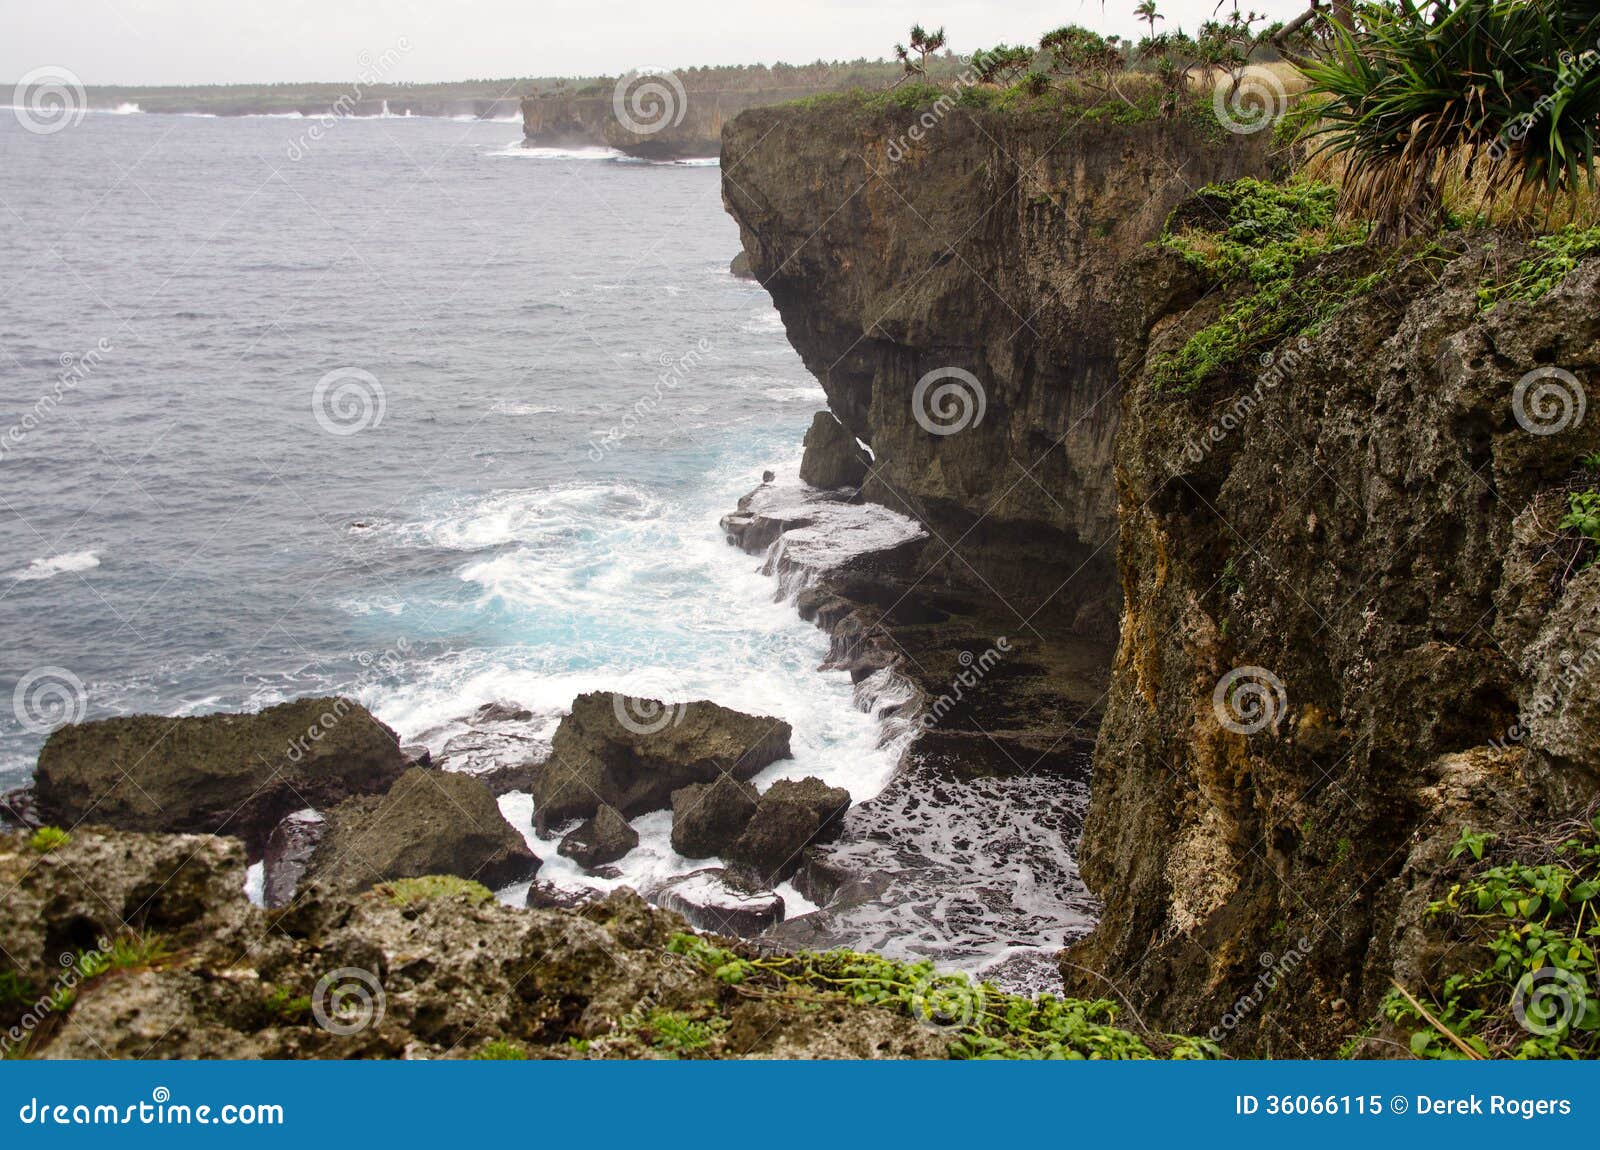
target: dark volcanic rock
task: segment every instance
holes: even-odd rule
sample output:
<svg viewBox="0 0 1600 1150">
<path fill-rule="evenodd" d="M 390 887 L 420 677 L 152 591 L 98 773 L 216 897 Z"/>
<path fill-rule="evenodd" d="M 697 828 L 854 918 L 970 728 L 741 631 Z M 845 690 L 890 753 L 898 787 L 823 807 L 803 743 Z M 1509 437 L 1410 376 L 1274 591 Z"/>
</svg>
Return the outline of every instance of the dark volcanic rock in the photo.
<svg viewBox="0 0 1600 1150">
<path fill-rule="evenodd" d="M 600 900 L 605 896 L 593 888 L 564 888 L 546 880 L 535 879 L 530 885 L 525 900 L 525 906 L 531 909 L 576 909 Z"/>
<path fill-rule="evenodd" d="M 309 865 L 312 857 L 326 830 L 326 821 L 320 813 L 310 808 L 289 814 L 273 831 L 266 842 L 263 863 L 263 904 L 269 908 L 283 907 L 289 904 Z"/>
<path fill-rule="evenodd" d="M 785 906 L 783 898 L 770 890 L 747 889 L 722 870 L 711 868 L 692 872 L 669 881 L 652 891 L 649 897 L 655 904 L 678 912 L 697 928 L 735 937 L 752 937 L 781 922 L 784 918 Z"/>
<path fill-rule="evenodd" d="M 353 700 L 338 698 L 309 698 L 279 705 L 255 714 L 221 714 L 176 719 L 149 715 L 115 718 L 62 727 L 49 737 L 39 756 L 36 787 L 40 817 L 68 827 L 87 817 L 97 824 L 132 830 L 229 834 L 244 839 L 253 856 L 259 854 L 273 828 L 290 812 L 310 805 L 322 810 L 353 796 L 385 791 L 407 768 L 396 734 Z"/>
<path fill-rule="evenodd" d="M 552 756 L 535 769 L 532 790 L 540 832 L 569 819 L 590 817 L 605 803 L 628 817 L 669 806 L 671 792 L 695 782 L 710 782 L 726 773 L 745 780 L 770 763 L 789 754 L 790 724 L 774 718 L 746 715 L 707 701 L 668 705 L 607 692 L 581 694 L 554 735 Z"/>
<path fill-rule="evenodd" d="M 361 890 L 390 879 L 447 874 L 475 880 L 493 888 L 530 878 L 542 863 L 528 848 L 521 835 L 504 820 L 493 796 L 483 784 L 465 775 L 416 769 L 408 770 L 385 796 L 350 800 L 325 812 L 328 825 L 308 868 L 307 877 L 336 889 Z"/>
<path fill-rule="evenodd" d="M 849 806 L 851 798 L 845 789 L 829 786 L 813 776 L 800 780 L 778 780 L 760 798 L 756 810 L 742 833 L 725 850 L 724 857 L 737 867 L 739 875 L 753 874 L 761 885 L 774 885 L 792 874 L 800 865 L 802 852 L 807 845 L 837 833 L 840 818 Z"/>
<path fill-rule="evenodd" d="M 533 712 L 514 703 L 503 701 L 497 701 L 481 705 L 474 714 L 474 721 L 478 723 L 503 722 L 524 722 L 533 718 Z"/>
<path fill-rule="evenodd" d="M 41 825 L 38 816 L 37 805 L 32 785 L 28 785 L 0 794 L 0 829 L 14 828 L 33 829 Z"/>
<path fill-rule="evenodd" d="M 639 844 L 639 835 L 613 807 L 605 804 L 597 813 L 563 838 L 558 847 L 558 852 L 587 868 L 597 867 L 619 860 Z"/>
<path fill-rule="evenodd" d="M 705 858 L 719 855 L 743 830 L 756 810 L 759 794 L 751 784 L 723 776 L 708 784 L 697 784 L 673 792 L 671 799 L 673 814 L 671 841 L 673 849 L 685 858 Z"/>
<path fill-rule="evenodd" d="M 804 482 L 823 489 L 859 488 L 867 477 L 870 461 L 855 439 L 831 412 L 821 411 L 816 413 L 804 439 L 804 452 L 799 473 Z"/>
</svg>

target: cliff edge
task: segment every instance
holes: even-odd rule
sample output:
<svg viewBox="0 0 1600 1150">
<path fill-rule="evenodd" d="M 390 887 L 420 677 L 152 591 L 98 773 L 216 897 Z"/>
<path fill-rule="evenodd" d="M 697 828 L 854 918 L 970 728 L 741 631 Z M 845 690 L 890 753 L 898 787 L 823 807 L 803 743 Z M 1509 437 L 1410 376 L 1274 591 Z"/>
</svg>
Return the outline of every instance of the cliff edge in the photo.
<svg viewBox="0 0 1600 1150">
<path fill-rule="evenodd" d="M 1600 436 L 1583 418 L 1583 381 L 1600 378 L 1600 260 L 1587 258 L 1541 298 L 1484 306 L 1483 286 L 1517 277 L 1527 242 L 1486 230 L 1452 234 L 1420 251 L 1382 252 L 1356 242 L 1295 272 L 1297 317 L 1273 317 L 1255 285 L 1153 243 L 1176 208 L 1216 252 L 1230 242 L 1228 209 L 1202 188 L 1272 170 L 1268 133 L 1237 137 L 1191 121 L 1126 123 L 957 107 L 902 110 L 838 101 L 748 112 L 723 132 L 724 196 L 755 270 L 839 420 L 874 453 L 862 494 L 922 521 L 934 537 L 919 585 L 959 584 L 989 594 L 1022 622 L 1119 636 L 1095 754 L 1081 868 L 1105 907 L 1097 930 L 1062 956 L 1068 990 L 1120 996 L 1153 1024 L 1212 1035 L 1233 1053 L 1320 1057 L 1377 1028 L 1391 981 L 1434 987 L 1450 967 L 1452 947 L 1427 916 L 1462 828 L 1528 837 L 1586 809 L 1600 781 L 1600 714 L 1584 677 L 1600 659 L 1600 575 L 1561 518 Z M 1201 362 L 1249 322 L 1268 334 L 1175 386 L 1173 363 Z"/>
</svg>

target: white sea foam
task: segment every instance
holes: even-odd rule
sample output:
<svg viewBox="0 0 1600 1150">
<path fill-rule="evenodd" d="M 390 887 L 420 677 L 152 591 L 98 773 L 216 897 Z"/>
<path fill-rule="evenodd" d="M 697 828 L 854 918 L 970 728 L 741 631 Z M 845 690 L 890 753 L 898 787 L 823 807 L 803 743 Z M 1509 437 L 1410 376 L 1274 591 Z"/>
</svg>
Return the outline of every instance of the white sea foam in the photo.
<svg viewBox="0 0 1600 1150">
<path fill-rule="evenodd" d="M 85 550 L 55 556 L 35 559 L 26 567 L 11 572 L 9 578 L 17 582 L 25 582 L 49 579 L 61 574 L 84 571 L 100 566 L 100 559 L 96 550 Z"/>
<path fill-rule="evenodd" d="M 545 147 L 525 147 L 519 142 L 515 142 L 486 154 L 490 156 L 529 159 L 593 161 L 623 161 L 629 159 L 626 154 L 616 149 L 602 146 L 569 148 Z"/>
</svg>

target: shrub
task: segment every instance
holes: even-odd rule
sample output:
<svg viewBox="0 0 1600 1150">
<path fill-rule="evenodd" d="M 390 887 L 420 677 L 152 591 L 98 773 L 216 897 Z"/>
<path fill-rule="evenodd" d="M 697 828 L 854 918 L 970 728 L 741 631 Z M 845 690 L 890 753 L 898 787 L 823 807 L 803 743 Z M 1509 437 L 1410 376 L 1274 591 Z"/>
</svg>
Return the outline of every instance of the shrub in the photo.
<svg viewBox="0 0 1600 1150">
<path fill-rule="evenodd" d="M 399 879 L 374 886 L 373 892 L 396 906 L 407 907 L 438 898 L 463 897 L 476 906 L 493 900 L 493 892 L 478 882 L 450 875 L 430 875 L 420 877 Z"/>
<path fill-rule="evenodd" d="M 44 826 L 35 830 L 28 840 L 30 848 L 39 853 L 47 853 L 66 845 L 70 840 L 70 833 L 54 826 Z"/>
</svg>

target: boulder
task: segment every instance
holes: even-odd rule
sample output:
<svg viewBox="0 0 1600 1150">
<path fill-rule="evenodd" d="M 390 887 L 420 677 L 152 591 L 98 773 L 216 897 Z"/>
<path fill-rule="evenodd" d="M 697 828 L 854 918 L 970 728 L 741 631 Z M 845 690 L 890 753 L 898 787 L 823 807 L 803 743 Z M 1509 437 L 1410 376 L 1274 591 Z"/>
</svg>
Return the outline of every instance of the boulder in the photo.
<svg viewBox="0 0 1600 1150">
<path fill-rule="evenodd" d="M 23 829 L 34 829 L 41 825 L 38 816 L 37 807 L 32 785 L 27 785 L 0 794 L 0 830 L 12 828 Z"/>
<path fill-rule="evenodd" d="M 543 832 L 567 820 L 594 816 L 602 805 L 611 805 L 627 818 L 669 806 L 672 792 L 694 783 L 711 782 L 725 774 L 746 780 L 771 762 L 789 755 L 790 725 L 778 719 L 745 714 L 705 701 L 669 705 L 609 692 L 592 692 L 579 696 L 555 733 L 551 756 L 535 768 L 531 788 L 538 828 Z"/>
<path fill-rule="evenodd" d="M 804 452 L 800 466 L 800 478 L 806 483 L 823 489 L 858 488 L 865 481 L 871 461 L 852 435 L 830 411 L 820 411 L 815 414 L 813 421 L 804 438 Z"/>
<path fill-rule="evenodd" d="M 747 253 L 741 250 L 730 262 L 729 272 L 737 278 L 746 279 L 756 279 L 750 259 Z"/>
<path fill-rule="evenodd" d="M 759 794 L 751 784 L 724 776 L 708 784 L 695 784 L 671 793 L 673 815 L 671 841 L 674 851 L 687 858 L 705 858 L 719 855 L 742 832 L 757 808 Z"/>
<path fill-rule="evenodd" d="M 550 881 L 536 879 L 530 884 L 525 900 L 526 907 L 530 909 L 558 909 L 575 910 L 601 900 L 604 896 L 602 891 L 585 887 L 561 887 Z"/>
<path fill-rule="evenodd" d="M 639 835 L 615 808 L 605 804 L 597 813 L 563 838 L 558 847 L 558 853 L 573 860 L 587 869 L 618 861 L 639 844 Z"/>
<path fill-rule="evenodd" d="M 755 812 L 742 832 L 722 853 L 743 882 L 774 885 L 798 870 L 806 845 L 836 835 L 840 818 L 851 803 L 847 790 L 829 786 L 813 776 L 798 780 L 779 780 L 761 796 Z"/>
<path fill-rule="evenodd" d="M 222 714 L 181 718 L 141 715 L 63 726 L 51 734 L 40 753 L 35 784 L 40 818 L 69 828 L 86 818 L 94 823 L 127 830 L 226 834 L 244 839 L 252 857 L 259 857 L 271 830 L 290 812 L 310 806 L 324 810 L 353 796 L 384 792 L 408 769 L 397 735 L 351 699 L 309 698 L 272 707 L 255 714 Z"/>
<path fill-rule="evenodd" d="M 473 721 L 478 724 L 496 722 L 525 722 L 533 718 L 532 711 L 507 701 L 495 701 L 480 706 L 473 715 Z"/>
<path fill-rule="evenodd" d="M 492 889 L 532 877 L 542 862 L 528 847 L 520 834 L 506 822 L 488 788 L 469 776 L 414 768 L 406 772 L 385 796 L 351 799 L 326 812 L 327 826 L 305 875 L 334 889 L 356 891 L 393 879 L 445 874 L 472 879 Z"/>
<path fill-rule="evenodd" d="M 746 889 L 721 869 L 712 868 L 695 871 L 668 881 L 651 892 L 648 899 L 654 904 L 683 915 L 696 928 L 734 937 L 752 937 L 781 922 L 784 918 L 785 906 L 783 898 L 771 890 Z"/>
<path fill-rule="evenodd" d="M 263 904 L 269 908 L 279 908 L 289 904 L 309 865 L 312 857 L 326 829 L 326 821 L 320 813 L 312 809 L 305 809 L 286 816 L 271 833 L 265 847 L 263 862 Z"/>
</svg>

